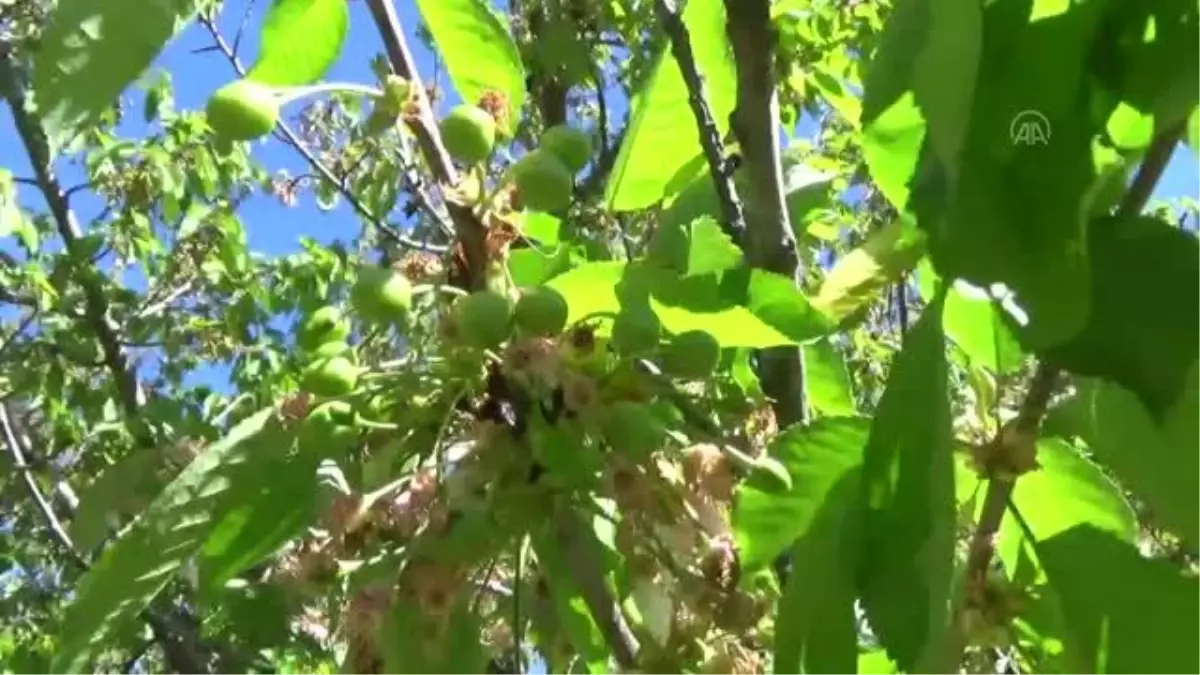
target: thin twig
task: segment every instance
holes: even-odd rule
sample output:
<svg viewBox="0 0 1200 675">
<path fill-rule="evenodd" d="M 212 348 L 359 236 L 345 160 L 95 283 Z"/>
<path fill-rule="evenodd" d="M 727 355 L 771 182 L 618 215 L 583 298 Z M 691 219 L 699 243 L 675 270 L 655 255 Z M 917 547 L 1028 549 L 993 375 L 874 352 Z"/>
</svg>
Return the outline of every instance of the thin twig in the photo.
<svg viewBox="0 0 1200 675">
<path fill-rule="evenodd" d="M 742 244 L 747 223 L 732 177 L 732 167 L 725 153 L 720 133 L 708 103 L 703 75 L 699 71 L 692 48 L 688 29 L 681 18 L 675 0 L 655 0 L 656 11 L 665 31 L 669 37 L 673 55 L 679 66 L 688 89 L 690 106 L 697 124 L 704 153 L 708 162 L 723 214 L 723 228 L 735 243 Z"/>
<path fill-rule="evenodd" d="M 443 253 L 449 248 L 416 240 L 398 231 L 379 217 L 357 197 L 345 182 L 337 177 L 331 169 L 318 159 L 287 123 L 281 120 L 277 123 L 276 132 L 279 138 L 298 152 L 305 161 L 324 179 L 334 186 L 355 211 L 374 225 L 385 236 L 404 247 L 435 253 Z M 201 16 L 200 21 L 214 39 L 214 47 L 223 54 L 239 77 L 244 77 L 247 72 L 231 46 L 227 43 L 211 17 Z"/>
</svg>

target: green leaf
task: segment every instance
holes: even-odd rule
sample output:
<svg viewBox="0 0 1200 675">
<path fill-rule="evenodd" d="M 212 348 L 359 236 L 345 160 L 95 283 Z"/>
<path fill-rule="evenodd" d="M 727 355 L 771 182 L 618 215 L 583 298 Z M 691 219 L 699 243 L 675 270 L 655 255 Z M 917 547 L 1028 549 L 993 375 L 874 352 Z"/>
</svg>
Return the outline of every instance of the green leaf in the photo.
<svg viewBox="0 0 1200 675">
<path fill-rule="evenodd" d="M 150 505 L 140 519 L 103 553 L 79 582 L 76 597 L 66 611 L 58 651 L 55 656 L 53 670 L 60 672 L 78 672 L 89 668 L 89 663 L 110 646 L 105 642 L 128 621 L 143 609 L 172 578 L 181 565 L 200 547 L 213 527 L 211 507 L 230 486 L 219 470 L 224 465 L 254 451 L 275 451 L 279 448 L 262 448 L 257 441 L 265 441 L 273 436 L 259 437 L 275 417 L 275 409 L 267 408 L 238 423 L 225 437 L 209 446 L 170 483 Z"/>
<path fill-rule="evenodd" d="M 768 455 L 780 461 L 788 469 L 793 488 L 783 493 L 777 488 L 748 481 L 739 486 L 732 522 L 743 572 L 752 572 L 768 564 L 808 530 L 836 486 L 849 477 L 856 481 L 870 422 L 859 417 L 830 417 L 817 420 L 807 427 L 793 426 L 775 438 L 768 447 Z"/>
<path fill-rule="evenodd" d="M 971 103 L 971 122 L 959 155 L 957 173 L 933 160 L 937 143 L 923 153 L 924 158 L 911 175 L 912 193 L 909 204 L 921 228 L 929 234 L 930 255 L 939 272 L 947 278 L 960 278 L 982 288 L 1001 282 L 1014 292 L 1029 318 L 1023 337 L 1028 348 L 1047 347 L 1067 339 L 1081 328 L 1090 313 L 1086 220 L 1097 196 L 1092 192 L 1112 179 L 1107 153 L 1094 153 L 1093 142 L 1108 112 L 1092 110 L 1094 80 L 1087 73 L 1107 2 L 1063 3 L 1058 0 L 1034 0 L 1029 11 L 997 6 L 985 14 L 983 30 L 986 35 Z M 1019 133 L 1032 127 L 1041 132 L 1044 143 L 1027 142 Z"/>
<path fill-rule="evenodd" d="M 568 302 L 570 323 L 600 312 L 616 313 L 622 306 L 622 295 L 640 301 L 648 298 L 664 329 L 674 333 L 696 330 L 708 331 L 725 347 L 747 347 L 758 348 L 797 343 L 742 305 L 722 297 L 715 286 L 709 284 L 710 278 L 678 278 L 668 271 L 640 264 L 605 261 L 584 264 L 552 279 L 545 284 L 560 293 Z M 603 323 L 598 333 L 605 336 L 611 327 Z"/>
<path fill-rule="evenodd" d="M 956 345 L 972 364 L 998 374 L 1010 374 L 1021 367 L 1024 355 L 1010 322 L 1005 320 L 1003 308 L 1000 301 L 987 292 L 960 281 L 955 283 L 948 294 L 944 315 L 943 328 L 947 336 Z M 916 277 L 920 295 L 928 301 L 935 295 L 940 278 L 927 258 L 918 265 Z"/>
<path fill-rule="evenodd" d="M 1187 143 L 1190 147 L 1195 155 L 1200 159 L 1200 105 L 1193 109 L 1187 124 Z"/>
<path fill-rule="evenodd" d="M 1189 369 L 1185 393 L 1160 421 L 1156 420 L 1132 393 L 1113 384 L 1091 380 L 1080 383 L 1078 394 L 1060 410 L 1074 430 L 1105 465 L 1110 468 L 1135 495 L 1149 506 L 1154 523 L 1171 531 L 1193 547 L 1200 543 L 1200 518 L 1195 507 L 1200 500 L 1200 489 L 1194 477 L 1200 472 L 1200 394 L 1198 390 L 1198 366 L 1194 363 Z"/>
<path fill-rule="evenodd" d="M 417 6 L 431 33 L 454 87 L 464 102 L 475 104 L 488 92 L 496 92 L 507 98 L 509 111 L 509 134 L 514 130 L 524 105 L 526 90 L 525 84 L 526 74 L 520 53 L 505 21 L 487 0 L 417 0 Z"/>
<path fill-rule="evenodd" d="M 664 198 L 667 185 L 678 171 L 701 152 L 699 132 L 689 104 L 689 94 L 678 64 L 667 43 L 657 57 L 653 71 L 642 90 L 633 97 L 627 131 L 608 181 L 605 198 L 610 208 L 616 211 L 640 210 Z M 736 75 L 726 35 L 724 5 L 721 0 L 692 0 L 684 8 L 682 18 L 688 29 L 697 67 L 704 75 L 708 105 L 719 132 L 723 135 L 729 128 L 728 118 L 733 109 L 736 93 Z"/>
<path fill-rule="evenodd" d="M 791 580 L 784 590 L 777 621 L 775 672 L 849 672 L 854 669 L 857 652 L 857 628 L 854 606 L 856 596 L 853 573 L 859 544 L 857 502 L 862 455 L 870 424 L 864 417 L 823 418 L 806 427 L 792 427 L 772 441 L 768 453 L 786 467 L 793 483 L 790 491 L 784 492 L 747 482 L 740 485 L 732 522 L 744 574 L 767 565 L 782 551 L 793 546 Z"/>
<path fill-rule="evenodd" d="M 1183 573 L 1170 561 L 1144 559 L 1134 546 L 1098 528 L 1081 524 L 1038 544 L 1038 552 L 1059 602 L 1066 630 L 1066 650 L 1073 672 L 1110 673 L 1172 673 L 1195 672 L 1198 664 L 1196 636 L 1200 630 L 1200 612 L 1195 601 L 1200 588 L 1194 575 Z"/>
<path fill-rule="evenodd" d="M 962 147 L 971 117 L 971 100 L 974 93 L 983 40 L 983 11 L 981 3 L 952 0 L 908 0 L 907 4 L 921 5 L 923 9 L 906 11 L 902 16 L 912 16 L 917 10 L 924 15 L 925 25 L 924 42 L 913 57 L 912 78 L 917 104 L 921 108 L 927 124 L 929 142 L 938 161 L 951 176 L 957 175 Z M 896 20 L 900 10 L 894 9 L 885 31 L 903 31 L 910 36 L 918 32 Z M 881 55 L 875 58 L 896 58 L 900 55 Z"/>
<path fill-rule="evenodd" d="M 836 323 L 844 322 L 876 298 L 881 291 L 905 273 L 913 269 L 924 254 L 925 237 L 908 218 L 901 217 L 870 234 L 861 246 L 848 253 L 836 262 L 826 277 L 813 301 L 814 306 Z"/>
<path fill-rule="evenodd" d="M 1077 525 L 1087 524 L 1110 533 L 1127 542 L 1134 543 L 1138 532 L 1137 517 L 1117 486 L 1099 468 L 1062 439 L 1043 439 L 1038 441 L 1038 459 L 1041 469 L 1023 475 L 1016 482 L 1012 497 L 1013 505 L 1037 541 L 1044 541 Z M 1009 516 L 1002 521 L 997 548 L 998 554 L 1010 573 L 1016 574 L 1022 559 L 1021 546 L 1025 537 L 1024 531 L 1013 517 Z"/>
<path fill-rule="evenodd" d="M 153 2 L 108 2 L 104 0 L 62 0 L 56 4 L 34 55 L 33 88 L 41 121 L 53 148 L 57 146 L 81 127 L 98 121 L 101 115 L 115 104 L 119 95 L 148 68 L 166 44 L 194 15 L 200 4 L 194 0 L 160 0 Z"/>
<path fill-rule="evenodd" d="M 511 250 L 508 260 L 508 267 L 513 283 L 519 287 L 532 287 L 540 285 L 571 268 L 571 248 L 561 244 L 555 247 L 542 250 L 534 247 Z"/>
<path fill-rule="evenodd" d="M 487 656 L 480 642 L 481 625 L 470 603 L 471 594 L 466 594 L 467 598 L 456 603 L 447 616 L 439 617 L 423 611 L 420 603 L 402 600 L 394 602 L 383 624 L 383 633 L 390 638 L 382 640 L 383 671 L 391 673 L 483 673 L 487 663 Z M 369 665 L 350 662 L 342 672 L 361 672 Z M 389 593 L 383 589 L 380 601 L 386 608 Z"/>
<path fill-rule="evenodd" d="M 1200 275 L 1200 249 L 1196 236 L 1159 219 L 1149 217 L 1096 219 L 1089 234 L 1092 310 L 1085 328 L 1071 340 L 1048 351 L 1045 357 L 1078 374 L 1104 378 L 1136 393 L 1153 415 L 1159 416 L 1175 404 L 1183 392 L 1189 367 L 1200 357 L 1200 290 L 1195 282 Z"/>
<path fill-rule="evenodd" d="M 248 79 L 275 86 L 299 86 L 311 84 L 321 79 L 338 58 L 348 32 L 349 24 L 349 4 L 344 0 L 275 0 L 267 14 L 262 28 L 259 58 L 247 75 Z"/>
<path fill-rule="evenodd" d="M 199 559 L 201 592 L 219 588 L 231 579 L 254 565 L 302 532 L 317 516 L 317 467 L 320 457 L 310 451 L 282 456 L 272 455 L 252 459 L 239 467 L 230 482 L 248 488 L 230 492 L 227 507 L 218 510 L 223 513 L 204 545 Z"/>
<path fill-rule="evenodd" d="M 77 549 L 88 551 L 93 550 L 108 536 L 110 530 L 109 519 L 115 517 L 119 523 L 124 523 L 127 517 L 137 514 L 150 503 L 161 486 L 156 474 L 163 457 L 162 449 L 155 447 L 146 447 L 135 450 L 108 467 L 83 491 L 68 530 L 74 545 Z"/>
<path fill-rule="evenodd" d="M 803 345 L 805 383 L 809 404 L 819 414 L 827 416 L 852 415 L 857 413 L 850 376 L 844 358 L 830 339 L 823 339 Z"/>
<path fill-rule="evenodd" d="M 816 309 L 791 278 L 772 272 L 756 268 L 751 271 L 746 305 L 755 316 L 797 343 L 806 342 L 818 337 L 832 333 L 836 327 L 828 318 Z"/>
<path fill-rule="evenodd" d="M 888 653 L 905 672 L 924 672 L 935 668 L 948 615 L 956 517 L 953 447 L 944 336 L 941 327 L 944 298 L 942 294 L 926 307 L 917 323 L 904 337 L 902 349 L 895 359 L 873 420 L 864 458 L 862 501 L 865 511 L 864 542 L 858 587 L 871 625 Z"/>
<path fill-rule="evenodd" d="M 1020 345 L 1009 324 L 1004 319 L 998 302 L 987 297 L 970 297 L 957 287 L 947 294 L 943 328 L 947 336 L 965 354 L 972 364 L 1002 375 L 1016 372 L 1022 366 L 1023 354 Z"/>
<path fill-rule="evenodd" d="M 685 276 L 697 276 L 722 272 L 739 266 L 743 259 L 743 252 L 733 242 L 730 236 L 722 230 L 720 224 L 712 217 L 701 217 L 690 224 L 689 249 Z"/>
<path fill-rule="evenodd" d="M 583 660 L 592 675 L 609 672 L 610 651 L 602 632 L 589 611 L 582 592 L 574 581 L 574 576 L 567 557 L 549 532 L 539 531 L 531 534 L 530 541 L 544 575 L 557 617 L 573 648 Z"/>
</svg>

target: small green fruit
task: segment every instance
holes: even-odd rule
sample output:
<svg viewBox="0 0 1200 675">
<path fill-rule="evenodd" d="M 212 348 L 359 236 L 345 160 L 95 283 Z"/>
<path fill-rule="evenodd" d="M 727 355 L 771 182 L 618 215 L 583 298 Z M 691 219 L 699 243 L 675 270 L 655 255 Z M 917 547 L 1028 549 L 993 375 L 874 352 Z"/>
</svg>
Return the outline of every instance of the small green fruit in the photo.
<svg viewBox="0 0 1200 675">
<path fill-rule="evenodd" d="M 493 349 L 505 341 L 511 332 L 513 321 L 513 303 L 505 296 L 489 291 L 478 291 L 460 299 L 454 304 L 454 316 L 458 335 L 464 343 L 479 349 Z"/>
<path fill-rule="evenodd" d="M 411 83 L 406 79 L 398 75 L 390 74 L 385 81 L 381 103 L 397 113 L 401 112 L 405 104 L 409 99 L 411 91 Z"/>
<path fill-rule="evenodd" d="M 658 345 L 661 339 L 661 323 L 655 313 L 649 309 L 626 309 L 617 314 L 613 326 L 611 343 L 619 355 L 626 356 L 631 356 L 648 352 L 654 350 Z"/>
<path fill-rule="evenodd" d="M 720 346 L 716 339 L 706 331 L 692 330 L 675 335 L 662 353 L 662 365 L 664 372 L 673 376 L 690 379 L 700 379 L 710 376 L 720 361 Z"/>
<path fill-rule="evenodd" d="M 406 276 L 386 268 L 371 266 L 360 269 L 357 281 L 351 290 L 350 299 L 352 306 L 364 320 L 379 325 L 402 321 L 411 307 L 413 294 L 412 284 Z"/>
<path fill-rule="evenodd" d="M 352 392 L 356 385 L 361 370 L 352 361 L 344 356 L 336 356 L 313 362 L 304 368 L 301 374 L 301 387 L 307 392 L 324 397 L 332 397 L 341 396 Z"/>
<path fill-rule="evenodd" d="M 316 406 L 305 419 L 299 436 L 302 451 L 307 449 L 327 455 L 336 454 L 334 451 L 345 447 L 359 435 L 354 424 L 355 420 L 354 409 L 347 401 L 327 401 Z"/>
<path fill-rule="evenodd" d="M 616 451 L 634 458 L 645 458 L 661 447 L 665 439 L 666 431 L 663 423 L 647 405 L 629 401 L 616 401 L 604 411 L 601 423 L 603 434 L 608 445 Z"/>
<path fill-rule="evenodd" d="M 512 175 L 524 207 L 529 210 L 549 212 L 561 211 L 570 205 L 573 189 L 572 173 L 559 158 L 547 150 L 537 149 L 525 155 L 512 166 Z"/>
<path fill-rule="evenodd" d="M 310 358 L 318 360 L 338 356 L 346 355 L 351 349 L 350 345 L 344 340 L 334 340 L 320 345 L 309 354 Z"/>
<path fill-rule="evenodd" d="M 569 313 L 568 304 L 561 294 L 550 288 L 542 286 L 533 289 L 523 294 L 516 304 L 514 310 L 514 317 L 517 328 L 530 335 L 550 337 L 560 334 L 565 328 Z"/>
<path fill-rule="evenodd" d="M 496 121 L 488 112 L 474 105 L 463 104 L 454 108 L 441 122 L 439 126 L 444 144 L 451 157 L 467 165 L 473 166 L 482 163 L 491 155 L 496 139 Z"/>
<path fill-rule="evenodd" d="M 556 155 L 572 173 L 576 173 L 583 169 L 591 159 L 592 151 L 592 143 L 589 135 L 577 129 L 562 124 L 549 128 L 542 136 L 538 146 Z"/>
<path fill-rule="evenodd" d="M 261 84 L 248 80 L 239 80 L 219 88 L 209 99 L 205 110 L 209 126 L 223 139 L 235 141 L 246 141 L 264 137 L 273 130 L 280 116 L 279 100 L 271 89 Z"/>
<path fill-rule="evenodd" d="M 298 344 L 301 349 L 307 351 L 314 351 L 323 345 L 330 342 L 345 341 L 350 332 L 350 326 L 344 320 L 339 309 L 330 305 L 319 309 L 309 316 L 302 322 L 297 339 Z"/>
</svg>

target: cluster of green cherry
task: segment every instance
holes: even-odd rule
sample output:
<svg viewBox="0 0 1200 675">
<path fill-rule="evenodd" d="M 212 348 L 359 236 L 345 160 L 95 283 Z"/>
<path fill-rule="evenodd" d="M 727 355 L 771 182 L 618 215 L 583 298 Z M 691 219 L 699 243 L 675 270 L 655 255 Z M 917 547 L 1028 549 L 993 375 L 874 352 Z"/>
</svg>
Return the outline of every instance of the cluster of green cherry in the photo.
<svg viewBox="0 0 1200 675">
<path fill-rule="evenodd" d="M 367 122 L 370 129 L 386 129 L 407 115 L 414 104 L 412 86 L 405 80 L 394 75 L 388 77 L 381 91 L 346 85 L 322 85 L 317 87 L 280 89 L 247 79 L 236 80 L 222 87 L 212 94 L 206 105 L 206 119 L 221 144 L 259 139 L 269 134 L 279 121 L 283 103 L 314 92 L 343 89 L 373 93 L 375 107 Z M 564 124 L 548 128 L 540 137 L 538 146 L 514 161 L 502 178 L 502 183 L 515 185 L 522 207 L 536 211 L 557 212 L 569 207 L 572 196 L 574 176 L 585 168 L 592 156 L 592 143 L 589 134 Z M 453 108 L 439 123 L 441 139 L 449 155 L 463 165 L 474 168 L 485 164 L 495 152 L 497 141 L 508 135 L 507 127 L 497 123 L 496 115 L 477 105 L 464 103 Z"/>
</svg>

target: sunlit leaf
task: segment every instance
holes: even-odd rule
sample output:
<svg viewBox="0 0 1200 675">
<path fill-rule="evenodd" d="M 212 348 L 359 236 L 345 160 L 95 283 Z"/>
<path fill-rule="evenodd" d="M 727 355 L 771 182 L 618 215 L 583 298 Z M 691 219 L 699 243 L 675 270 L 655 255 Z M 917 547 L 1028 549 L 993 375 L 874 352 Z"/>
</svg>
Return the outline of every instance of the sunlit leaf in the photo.
<svg viewBox="0 0 1200 675">
<path fill-rule="evenodd" d="M 510 116 L 509 125 L 514 130 L 525 101 L 525 69 L 519 52 L 506 22 L 487 0 L 417 0 L 417 6 L 427 25 L 455 89 L 464 102 L 477 104 L 487 92 L 499 93 L 507 100 Z"/>
<path fill-rule="evenodd" d="M 64 141 L 82 126 L 97 121 L 103 112 L 115 104 L 119 95 L 146 70 L 170 39 L 189 21 L 200 6 L 195 0 L 158 0 L 151 2 L 108 2 L 104 0 L 62 0 L 55 5 L 47 27 L 39 39 L 39 47 L 34 56 L 33 90 L 36 96 L 39 116 L 53 145 Z"/>
<path fill-rule="evenodd" d="M 900 218 L 871 233 L 863 244 L 838 260 L 827 275 L 812 303 L 834 322 L 843 322 L 879 296 L 881 291 L 915 266 L 924 254 L 926 238 L 906 218 Z"/>
<path fill-rule="evenodd" d="M 1101 469 L 1061 439 L 1039 439 L 1037 459 L 1042 468 L 1022 476 L 1016 483 L 1012 497 L 1014 507 L 1037 541 L 1043 541 L 1077 525 L 1085 524 L 1102 529 L 1127 542 L 1134 543 L 1137 535 L 1137 522 L 1135 514 L 1116 484 L 1102 473 Z M 997 545 L 997 552 L 1009 570 L 1016 573 L 1021 561 L 1020 547 L 1026 535 L 1014 517 L 1010 515 L 1003 519 Z"/>
<path fill-rule="evenodd" d="M 850 375 L 844 358 L 830 339 L 823 339 L 803 345 L 805 383 L 809 406 L 823 415 L 854 415 L 857 411 Z"/>
<path fill-rule="evenodd" d="M 248 73 L 246 78 L 267 84 L 281 86 L 295 86 L 312 84 L 323 77 L 339 56 L 349 28 L 349 4 L 344 0 L 275 0 L 266 16 L 262 29 L 258 59 Z"/>
<path fill-rule="evenodd" d="M 211 508 L 229 486 L 219 470 L 226 462 L 237 460 L 239 453 L 279 450 L 275 448 L 252 447 L 274 418 L 277 411 L 269 407 L 238 423 L 224 438 L 208 447 L 154 499 L 138 522 L 105 551 L 80 580 L 75 601 L 68 607 L 53 670 L 61 672 L 78 672 L 89 668 L 90 663 L 106 646 L 113 632 L 138 613 L 173 578 L 176 571 L 203 543 L 213 526 Z"/>
<path fill-rule="evenodd" d="M 664 198 L 665 188 L 677 171 L 701 152 L 699 132 L 689 104 L 689 94 L 679 67 L 668 45 L 664 45 L 655 61 L 654 71 L 630 103 L 630 123 L 606 187 L 606 201 L 613 210 L 626 211 L 644 208 Z M 704 74 L 708 106 L 720 133 L 727 132 L 729 115 L 735 103 L 736 83 L 731 51 L 726 37 L 724 4 L 719 0 L 696 0 L 686 4 L 682 18 L 688 29 L 697 67 Z"/>
</svg>

